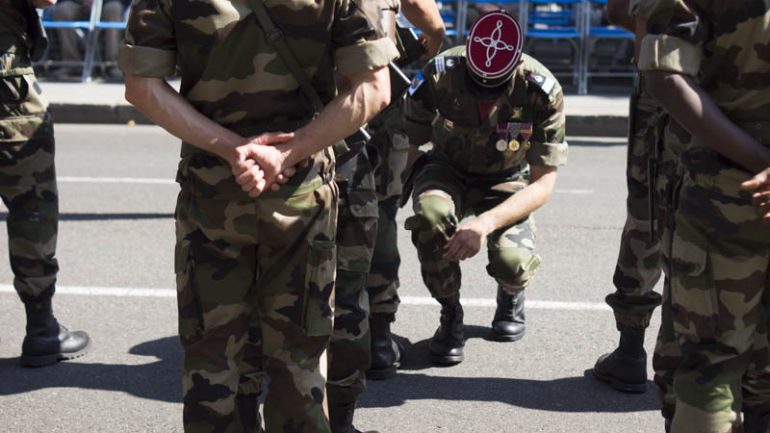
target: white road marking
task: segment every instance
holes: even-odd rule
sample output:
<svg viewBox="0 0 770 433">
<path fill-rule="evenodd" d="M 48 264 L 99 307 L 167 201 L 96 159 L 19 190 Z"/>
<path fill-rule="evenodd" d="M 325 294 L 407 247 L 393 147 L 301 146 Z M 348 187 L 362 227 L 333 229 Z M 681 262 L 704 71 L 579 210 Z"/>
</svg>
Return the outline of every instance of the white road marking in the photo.
<svg viewBox="0 0 770 433">
<path fill-rule="evenodd" d="M 69 295 L 103 296 L 116 297 L 150 297 L 171 298 L 176 297 L 176 290 L 165 288 L 142 288 L 63 286 L 57 286 L 56 294 Z M 611 309 L 604 303 L 532 300 L 528 299 L 526 304 L 528 309 L 556 310 L 587 311 L 602 311 Z M 438 306 L 437 301 L 430 297 L 419 297 L 405 296 L 401 298 L 401 305 L 427 306 L 429 305 Z M 462 298 L 462 306 L 473 307 L 487 307 L 492 308 L 496 306 L 496 300 L 492 298 Z M 15 293 L 13 286 L 9 285 L 0 285 L 0 293 Z"/>
<path fill-rule="evenodd" d="M 595 190 L 591 189 L 556 189 L 555 192 L 558 193 L 565 194 L 586 195 L 593 194 Z"/>
<path fill-rule="evenodd" d="M 58 176 L 56 181 L 64 183 L 113 183 L 122 184 L 120 183 L 129 184 L 176 184 L 175 180 L 171 179 L 149 178 L 112 177 L 82 177 Z"/>
</svg>

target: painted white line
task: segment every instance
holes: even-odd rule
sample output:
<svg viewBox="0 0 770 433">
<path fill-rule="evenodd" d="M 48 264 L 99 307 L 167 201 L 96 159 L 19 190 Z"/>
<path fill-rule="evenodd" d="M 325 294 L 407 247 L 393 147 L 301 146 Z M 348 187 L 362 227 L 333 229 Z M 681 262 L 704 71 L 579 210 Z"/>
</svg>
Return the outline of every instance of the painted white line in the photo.
<svg viewBox="0 0 770 433">
<path fill-rule="evenodd" d="M 116 297 L 152 297 L 171 298 L 176 297 L 176 290 L 165 288 L 136 288 L 102 287 L 60 286 L 56 288 L 56 294 L 69 295 L 103 296 Z M 586 311 L 598 311 L 611 309 L 604 303 L 547 301 L 535 300 L 528 300 L 526 306 L 530 309 L 557 310 Z M 401 305 L 427 306 L 438 306 L 437 301 L 430 297 L 417 297 L 405 296 L 401 298 Z M 496 300 L 491 298 L 461 298 L 462 306 L 473 307 L 488 307 L 492 308 L 496 306 Z M 0 285 L 0 293 L 15 293 L 13 286 L 9 285 Z"/>
<path fill-rule="evenodd" d="M 108 183 L 131 184 L 176 184 L 175 180 L 171 179 L 149 178 L 139 178 L 117 177 L 78 177 L 58 176 L 56 181 L 66 183 Z"/>
<path fill-rule="evenodd" d="M 591 189 L 556 189 L 555 191 L 556 193 L 567 194 L 582 195 L 586 195 L 593 194 L 595 190 Z"/>
</svg>

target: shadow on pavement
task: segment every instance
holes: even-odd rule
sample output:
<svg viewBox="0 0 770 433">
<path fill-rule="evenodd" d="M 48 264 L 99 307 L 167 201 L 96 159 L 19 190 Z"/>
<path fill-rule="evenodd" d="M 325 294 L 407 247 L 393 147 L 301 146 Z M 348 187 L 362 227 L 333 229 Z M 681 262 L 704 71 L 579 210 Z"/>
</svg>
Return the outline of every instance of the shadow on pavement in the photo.
<svg viewBox="0 0 770 433">
<path fill-rule="evenodd" d="M 656 396 L 653 382 L 648 381 L 646 394 L 624 394 L 610 389 L 607 385 L 595 380 L 588 369 L 583 376 L 562 378 L 551 380 L 541 380 L 489 377 L 447 377 L 416 373 L 420 370 L 453 368 L 433 365 L 428 359 L 430 338 L 412 344 L 402 337 L 396 337 L 407 349 L 399 372 L 394 378 L 382 381 L 367 381 L 367 389 L 359 402 L 358 407 L 377 408 L 399 406 L 408 401 L 421 399 L 494 402 L 504 403 L 524 408 L 558 412 L 586 412 L 617 413 L 658 410 L 660 406 Z M 465 326 L 465 339 L 485 338 L 490 330 L 487 326 Z"/>
<path fill-rule="evenodd" d="M 88 355 L 70 362 L 62 362 L 54 366 L 30 369 L 21 367 L 18 358 L 0 359 L 0 395 L 14 395 L 49 388 L 80 388 L 123 392 L 142 398 L 161 401 L 182 403 L 181 376 L 182 352 L 178 337 L 174 336 L 154 340 L 136 345 L 129 350 L 129 354 L 158 358 L 157 361 L 139 365 L 122 365 L 87 363 Z"/>
</svg>

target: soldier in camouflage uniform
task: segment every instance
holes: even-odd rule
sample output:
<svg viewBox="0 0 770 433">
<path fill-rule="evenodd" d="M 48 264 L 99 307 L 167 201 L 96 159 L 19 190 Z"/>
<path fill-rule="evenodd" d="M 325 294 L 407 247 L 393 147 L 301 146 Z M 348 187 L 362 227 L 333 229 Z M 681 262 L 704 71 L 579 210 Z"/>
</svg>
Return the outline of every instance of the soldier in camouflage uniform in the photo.
<svg viewBox="0 0 770 433">
<path fill-rule="evenodd" d="M 677 201 L 671 256 L 671 326 L 682 355 L 673 378 L 676 409 L 670 428 L 672 432 L 767 432 L 770 413 L 770 380 L 768 365 L 768 325 L 770 310 L 767 291 L 770 283 L 770 226 L 763 224 L 752 206 L 752 194 L 744 189 L 757 185 L 746 180 L 770 166 L 770 117 L 766 108 L 770 102 L 768 87 L 760 83 L 770 75 L 770 61 L 766 54 L 770 46 L 770 8 L 765 1 L 723 2 L 657 0 L 652 8 L 638 63 L 641 70 L 647 71 L 649 91 L 670 114 L 693 134 L 693 143 L 679 157 L 684 173 Z"/>
<path fill-rule="evenodd" d="M 684 136 L 679 142 L 685 142 L 688 134 L 668 118 L 644 87 L 644 74 L 639 74 L 630 99 L 628 155 L 626 171 L 627 191 L 627 218 L 622 232 L 619 255 L 613 279 L 616 291 L 606 297 L 606 301 L 613 309 L 620 334 L 618 349 L 599 358 L 593 369 L 594 376 L 622 392 L 643 393 L 647 388 L 647 356 L 644 347 L 644 334 L 654 310 L 661 302 L 661 295 L 652 290 L 660 277 L 667 249 L 664 240 L 671 237 L 664 235 L 670 226 L 673 189 L 677 183 L 676 162 L 678 146 L 673 146 L 673 141 L 662 139 L 662 134 L 678 132 L 674 137 Z M 636 34 L 637 47 L 644 34 L 647 1 L 635 0 L 611 0 L 607 5 L 608 16 L 613 22 Z"/>
<path fill-rule="evenodd" d="M 264 405 L 265 432 L 331 432 L 324 409 L 326 381 L 325 353 L 333 327 L 332 309 L 336 258 L 335 232 L 338 189 L 333 181 L 333 158 L 329 146 L 349 135 L 388 103 L 389 89 L 386 66 L 398 53 L 391 41 L 379 37 L 357 3 L 350 0 L 267 2 L 268 15 L 281 31 L 267 36 L 254 13 L 261 5 L 215 0 L 136 0 L 132 5 L 126 40 L 120 55 L 120 65 L 126 73 L 126 97 L 154 121 L 184 141 L 177 178 L 181 188 L 176 211 L 177 229 L 176 260 L 180 336 L 184 351 L 184 431 L 258 432 L 256 372 L 263 368 L 270 382 Z M 325 106 L 318 114 L 271 42 L 278 34 L 292 51 Z M 178 94 L 163 79 L 178 68 L 183 79 Z M 335 83 L 335 72 L 347 78 L 351 86 L 339 93 Z M 257 316 L 261 333 L 249 336 L 249 324 Z M 296 166 L 296 173 L 278 189 L 275 182 L 286 181 L 286 170 Z"/>
<path fill-rule="evenodd" d="M 486 239 L 489 262 L 486 270 L 498 282 L 497 303 L 490 338 L 502 341 L 517 341 L 525 332 L 523 290 L 529 285 L 541 258 L 534 252 L 535 230 L 532 213 L 549 199 L 555 184 L 557 168 L 566 162 L 566 149 L 562 90 L 553 75 L 535 59 L 521 53 L 521 34 L 516 19 L 503 10 L 483 15 L 473 26 L 466 45 L 447 50 L 430 62 L 412 87 L 404 111 L 407 132 L 413 149 L 429 141 L 433 143 L 433 149 L 409 168 L 414 179 L 413 203 L 415 215 L 407 219 L 406 228 L 412 231 L 412 240 L 418 251 L 423 279 L 431 294 L 442 305 L 440 325 L 429 346 L 432 362 L 452 365 L 464 359 L 463 311 L 460 302 L 460 261 L 477 254 Z M 477 217 L 458 225 L 460 220 L 470 214 Z"/>
<path fill-rule="evenodd" d="M 33 37 L 40 29 L 34 7 L 48 7 L 56 1 L 0 0 L 0 196 L 8 209 L 7 225 L 11 266 L 14 276 L 14 286 L 24 305 L 27 319 L 26 336 L 23 342 L 21 361 L 23 366 L 38 367 L 81 356 L 88 350 L 90 343 L 88 335 L 81 331 L 69 331 L 58 323 L 52 312 L 52 301 L 58 268 L 55 252 L 58 229 L 58 202 L 54 158 L 54 136 L 52 119 L 32 67 L 33 52 L 42 51 L 44 40 Z"/>
<path fill-rule="evenodd" d="M 373 119 L 368 126 L 372 136 L 371 144 L 378 156 L 378 162 L 374 172 L 378 215 L 377 235 L 367 282 L 367 289 L 371 312 L 370 320 L 371 340 L 371 364 L 366 376 L 371 379 L 386 379 L 394 376 L 401 359 L 401 350 L 392 338 L 390 329 L 400 301 L 397 292 L 399 285 L 398 273 L 400 264 L 400 258 L 397 241 L 397 225 L 395 220 L 402 189 L 401 177 L 406 166 L 409 145 L 401 119 L 404 97 L 393 99 L 390 105 Z M 403 0 L 401 4 L 401 13 L 421 31 L 420 40 L 425 50 L 423 57 L 427 60 L 437 55 L 444 38 L 445 28 L 435 1 L 431 0 Z M 382 9 L 398 11 L 398 0 L 381 0 Z M 415 59 L 404 59 L 409 54 L 403 52 L 398 64 L 404 64 Z"/>
</svg>

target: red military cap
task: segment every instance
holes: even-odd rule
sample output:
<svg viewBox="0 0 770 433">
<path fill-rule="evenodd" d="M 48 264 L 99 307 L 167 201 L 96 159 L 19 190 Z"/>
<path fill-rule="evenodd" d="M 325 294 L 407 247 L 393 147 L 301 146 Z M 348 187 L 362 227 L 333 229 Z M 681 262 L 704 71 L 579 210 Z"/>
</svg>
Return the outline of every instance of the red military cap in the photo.
<svg viewBox="0 0 770 433">
<path fill-rule="evenodd" d="M 496 87 L 508 81 L 511 77 L 520 59 L 522 52 L 523 37 L 521 29 L 516 18 L 506 11 L 501 10 L 487 13 L 481 16 L 472 27 L 466 43 L 467 68 L 472 78 L 479 84 L 486 87 Z"/>
</svg>

